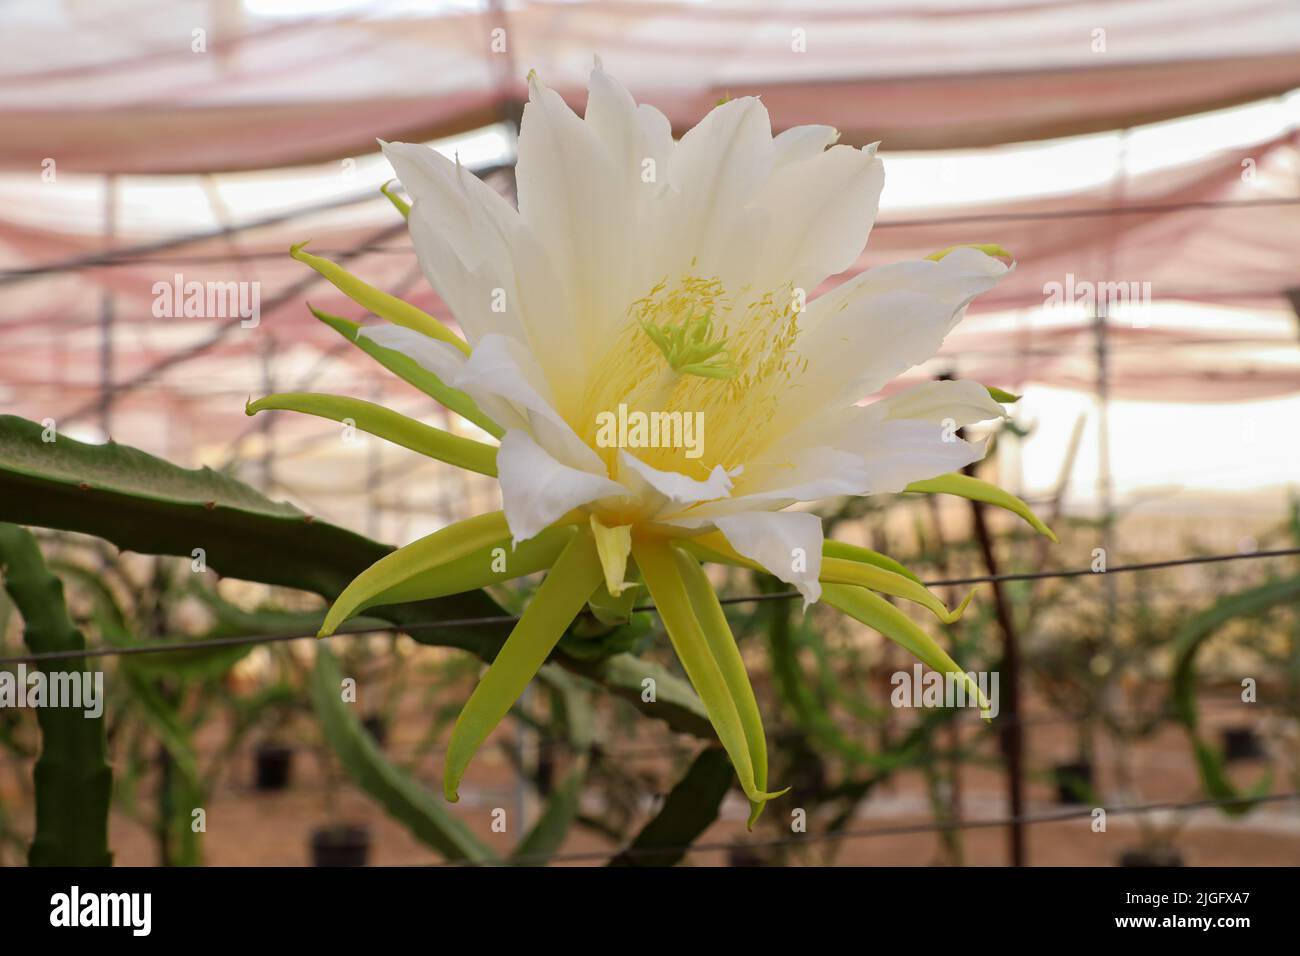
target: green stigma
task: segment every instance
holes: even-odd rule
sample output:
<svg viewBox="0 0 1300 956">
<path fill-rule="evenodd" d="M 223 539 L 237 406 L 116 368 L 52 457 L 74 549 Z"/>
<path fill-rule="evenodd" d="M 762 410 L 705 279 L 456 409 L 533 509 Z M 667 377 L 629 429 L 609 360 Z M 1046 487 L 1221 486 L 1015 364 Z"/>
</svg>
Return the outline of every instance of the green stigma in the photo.
<svg viewBox="0 0 1300 956">
<path fill-rule="evenodd" d="M 729 363 L 726 351 L 726 338 L 714 337 L 711 309 L 697 318 L 693 311 L 681 322 L 656 325 L 647 321 L 641 322 L 641 328 L 661 352 L 675 373 L 719 379 L 731 379 L 739 375 L 739 370 Z"/>
</svg>

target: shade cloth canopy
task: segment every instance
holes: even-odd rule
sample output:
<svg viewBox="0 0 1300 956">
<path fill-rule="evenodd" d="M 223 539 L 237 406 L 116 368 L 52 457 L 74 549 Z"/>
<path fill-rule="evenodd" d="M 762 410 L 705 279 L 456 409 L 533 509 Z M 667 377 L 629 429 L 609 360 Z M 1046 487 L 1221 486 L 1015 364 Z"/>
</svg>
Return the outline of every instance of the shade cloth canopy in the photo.
<svg viewBox="0 0 1300 956">
<path fill-rule="evenodd" d="M 67 171 L 162 173 L 268 168 L 369 153 L 376 139 L 422 140 L 461 132 L 509 115 L 527 94 L 523 75 L 532 67 L 580 109 L 593 52 L 642 100 L 662 108 L 680 134 L 724 95 L 760 94 L 778 130 L 817 117 L 855 145 L 880 140 L 893 150 L 977 146 L 1121 128 L 1258 99 L 1300 86 L 1300 4 L 1287 0 L 878 0 L 874 3 L 644 0 L 558 2 L 326 4 L 333 14 L 302 16 L 311 6 L 266 0 L 71 0 L 0 6 L 0 167 L 35 170 L 50 157 Z"/>
<path fill-rule="evenodd" d="M 1034 381 L 1090 389 L 1095 379 L 1092 310 L 1079 293 L 1087 284 L 1120 283 L 1133 297 L 1108 322 L 1116 341 L 1112 394 L 1181 402 L 1257 398 L 1300 391 L 1300 351 L 1287 290 L 1300 284 L 1294 241 L 1300 234 L 1300 152 L 1294 132 L 1215 151 L 1198 159 L 1145 172 L 1064 195 L 883 213 L 859 262 L 828 286 L 862 269 L 925 254 L 952 243 L 996 241 L 1016 253 L 1017 271 L 977 303 L 944 352 L 961 358 L 960 373 L 1016 389 Z M 303 303 L 357 318 L 356 306 L 287 255 L 288 245 L 311 238 L 313 251 L 337 257 L 364 246 L 347 264 L 352 271 L 444 318 L 452 318 L 420 274 L 401 221 L 375 190 L 356 183 L 336 205 L 254 227 L 151 251 L 147 244 L 167 237 L 148 231 L 118 233 L 115 251 L 103 262 L 104 238 L 71 215 L 85 200 L 68 201 L 66 217 L 50 187 L 0 189 L 0 269 L 12 270 L 1 280 L 7 349 L 0 353 L 0 379 L 29 414 L 52 409 L 64 414 L 93 406 L 99 391 L 103 294 L 112 292 L 115 321 L 114 377 L 160 401 L 156 378 L 139 378 L 158 363 L 175 363 L 169 399 L 199 407 L 221 383 L 246 395 L 250 369 L 271 337 L 281 371 L 280 388 L 326 353 L 331 363 L 351 360 L 335 333 L 314 319 Z M 262 322 L 255 330 L 230 319 L 154 316 L 155 285 L 179 277 L 188 282 L 258 281 Z M 1179 322 L 1180 304 L 1224 308 L 1215 330 Z M 176 355 L 201 348 L 203 376 L 195 379 Z M 1070 302 L 1051 308 L 1053 283 L 1075 290 Z M 487 176 L 501 191 L 511 190 L 508 170 Z M 1009 323 L 997 318 L 1012 310 L 1033 320 Z M 1240 327 L 1247 309 L 1257 325 Z M 376 388 L 405 386 L 376 379 Z"/>
<path fill-rule="evenodd" d="M 369 281 L 445 318 L 448 312 L 421 276 L 402 223 L 376 188 L 393 173 L 375 152 L 375 138 L 416 141 L 496 123 L 495 130 L 444 145 L 510 196 L 510 136 L 499 123 L 516 111 L 531 67 L 581 111 L 593 52 L 642 100 L 664 109 L 680 134 L 725 95 L 761 94 L 775 125 L 832 122 L 852 144 L 883 140 L 887 179 L 881 215 L 863 256 L 844 275 L 963 242 L 998 242 L 1016 254 L 1017 271 L 978 303 L 938 359 L 910 373 L 910 381 L 946 372 L 1019 391 L 1041 385 L 1092 393 L 1098 384 L 1096 307 L 1078 301 L 1051 308 L 1050 289 L 1116 283 L 1135 294 L 1106 318 L 1108 395 L 1117 400 L 1176 402 L 1266 401 L 1300 392 L 1300 353 L 1290 295 L 1300 284 L 1300 151 L 1295 130 L 1300 82 L 1300 5 L 1288 0 L 1074 2 L 1070 0 L 959 0 L 841 4 L 606 2 L 464 4 L 330 2 L 328 15 L 293 14 L 293 0 L 65 2 L 1 5 L 0 12 L 0 304 L 0 409 L 91 437 L 111 436 L 183 462 L 257 463 L 274 448 L 276 477 L 309 507 L 347 475 L 356 485 L 377 486 L 367 454 L 339 447 L 333 424 L 296 415 L 247 419 L 239 412 L 249 394 L 306 389 L 358 395 L 454 428 L 428 400 L 380 369 L 308 313 L 304 302 L 355 319 L 361 311 L 286 253 L 303 239 Z M 156 314 L 157 286 L 178 281 L 257 283 L 261 320 Z M 1263 97 L 1251 135 L 1227 136 L 1201 119 L 1136 126 Z M 1015 167 L 1000 180 L 1041 179 L 1033 188 L 989 189 L 990 169 Z M 505 30 L 506 52 L 491 51 L 496 29 Z M 1181 139 L 1160 131 L 1189 123 Z"/>
</svg>

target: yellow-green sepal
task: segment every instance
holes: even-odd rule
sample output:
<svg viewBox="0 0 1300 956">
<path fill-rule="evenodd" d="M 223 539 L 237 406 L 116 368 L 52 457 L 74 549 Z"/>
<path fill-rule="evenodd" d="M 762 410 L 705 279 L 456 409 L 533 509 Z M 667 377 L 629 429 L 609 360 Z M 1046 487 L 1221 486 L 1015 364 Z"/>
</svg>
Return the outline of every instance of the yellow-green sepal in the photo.
<svg viewBox="0 0 1300 956">
<path fill-rule="evenodd" d="M 993 258 L 1005 258 L 1009 260 L 1015 258 L 1012 254 L 1000 245 L 991 243 L 981 244 L 970 243 L 951 246 L 927 255 L 925 259 L 933 261 L 940 261 L 955 250 L 963 248 L 973 248 Z"/>
<path fill-rule="evenodd" d="M 676 652 L 690 681 L 699 695 L 715 731 L 731 759 L 746 797 L 752 802 L 761 804 L 786 792 L 769 793 L 758 786 L 748 740 L 736 701 L 695 612 L 671 543 L 664 539 L 633 537 L 633 555 L 641 571 Z"/>
<path fill-rule="evenodd" d="M 497 511 L 468 519 L 439 530 L 392 552 L 373 564 L 354 579 L 335 600 L 327 613 L 319 633 L 322 638 L 334 633 L 341 624 L 365 606 L 372 605 L 377 597 L 391 591 L 420 574 L 489 547 L 510 535 L 503 511 Z"/>
<path fill-rule="evenodd" d="M 919 582 L 874 565 L 833 557 L 823 557 L 819 580 L 824 584 L 838 584 L 862 587 L 905 599 L 918 604 L 929 610 L 944 623 L 952 623 L 961 617 L 974 595 L 973 589 L 955 611 L 949 611 L 939 599 Z"/>
<path fill-rule="evenodd" d="M 274 409 L 295 411 L 354 425 L 359 430 L 452 465 L 492 477 L 497 476 L 496 447 L 429 426 L 377 404 L 354 398 L 316 393 L 279 393 L 246 404 L 246 414 L 253 415 L 261 411 Z"/>
<path fill-rule="evenodd" d="M 993 484 L 971 476 L 955 473 L 911 483 L 904 490 L 908 492 L 950 494 L 1000 507 L 1021 517 L 1037 531 L 1055 543 L 1059 543 L 1059 539 L 1046 524 L 1041 521 L 1023 501 Z"/>
<path fill-rule="evenodd" d="M 867 549 L 832 541 L 825 541 L 820 581 L 866 587 L 915 602 L 928 609 L 945 623 L 951 623 L 961 617 L 974 595 L 973 590 L 955 611 L 951 611 L 910 572 L 899 563 Z M 712 533 L 680 541 L 677 545 L 697 559 L 765 572 L 761 565 L 739 554 L 720 533 Z"/>
<path fill-rule="evenodd" d="M 369 599 L 358 610 L 380 605 L 404 603 L 436 598 L 489 587 L 550 568 L 577 531 L 575 526 L 550 527 L 532 538 L 513 546 L 508 534 L 470 553 L 419 572 Z"/>
<path fill-rule="evenodd" d="M 311 267 L 351 299 L 374 314 L 391 322 L 448 343 L 467 356 L 471 350 L 468 343 L 435 317 L 412 305 L 363 281 L 332 261 L 304 251 L 306 242 L 291 246 L 290 253 L 293 258 Z"/>
<path fill-rule="evenodd" d="M 710 581 L 696 559 L 680 549 L 674 548 L 674 555 L 694 612 L 736 707 L 747 743 L 757 791 L 766 791 L 768 783 L 768 762 L 765 735 L 761 714 L 744 663 L 724 612 Z M 751 799 L 747 828 L 752 830 L 767 801 Z"/>
<path fill-rule="evenodd" d="M 604 577 L 593 539 L 583 531 L 572 538 L 539 588 L 494 660 L 481 679 L 458 717 L 452 732 L 444 766 L 443 785 L 446 800 L 457 802 L 459 784 L 470 761 L 488 735 L 500 722 L 546 660 L 566 630 Z"/>
<path fill-rule="evenodd" d="M 589 518 L 589 526 L 603 567 L 606 591 L 612 596 L 616 597 L 622 593 L 625 587 L 625 578 L 629 556 L 631 551 L 631 525 L 606 526 L 594 513 Z"/>
<path fill-rule="evenodd" d="M 379 188 L 381 192 L 401 215 L 405 219 L 409 219 L 411 209 L 411 205 L 399 195 L 392 191 L 391 187 L 395 180 L 389 180 Z"/>
<path fill-rule="evenodd" d="M 920 583 L 920 578 L 898 561 L 886 555 L 867 548 L 829 539 L 825 539 L 822 551 L 824 557 L 839 558 L 873 565 Z"/>
<path fill-rule="evenodd" d="M 972 694 L 986 713 L 990 710 L 989 703 L 977 684 L 943 649 L 938 643 L 903 612 L 880 596 L 865 588 L 836 584 L 825 584 L 822 589 L 821 600 L 882 634 L 907 650 L 925 664 L 940 673 L 953 675 L 962 681 L 968 693 Z"/>
<path fill-rule="evenodd" d="M 400 351 L 379 345 L 375 340 L 360 334 L 363 328 L 359 323 L 321 311 L 309 304 L 308 308 L 316 318 L 333 329 L 393 373 L 448 408 L 497 438 L 504 434 L 504 429 L 483 412 L 469 395 L 442 382 L 440 378 Z"/>
<path fill-rule="evenodd" d="M 595 618 L 603 625 L 610 627 L 625 625 L 631 621 L 638 599 L 644 597 L 644 587 L 638 583 L 627 583 L 617 597 L 610 593 L 606 584 L 603 584 L 593 592 L 588 601 L 588 607 Z"/>
</svg>

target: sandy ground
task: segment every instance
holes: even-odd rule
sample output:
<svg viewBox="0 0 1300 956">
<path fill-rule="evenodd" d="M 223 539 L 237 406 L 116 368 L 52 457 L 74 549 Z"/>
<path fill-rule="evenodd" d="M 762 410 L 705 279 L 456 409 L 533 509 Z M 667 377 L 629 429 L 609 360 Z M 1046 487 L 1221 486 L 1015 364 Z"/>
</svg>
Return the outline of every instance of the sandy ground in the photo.
<svg viewBox="0 0 1300 956">
<path fill-rule="evenodd" d="M 309 865 L 311 831 L 328 822 L 364 823 L 374 839 L 368 859 L 372 865 L 432 865 L 441 862 L 437 853 L 422 845 L 347 781 L 328 785 L 314 753 L 295 752 L 291 787 L 281 792 L 258 792 L 253 786 L 252 752 L 241 755 L 208 803 L 204 858 L 208 865 Z M 721 818 L 704 834 L 685 862 L 691 865 L 730 865 L 729 846 L 752 844 L 759 855 L 772 852 L 763 844 L 779 840 L 788 851 L 787 862 L 796 865 L 931 865 L 944 859 L 936 833 L 880 833 L 876 831 L 932 822 L 919 772 L 904 772 L 873 794 L 847 829 L 872 835 L 831 841 L 820 840 L 815 823 L 807 834 L 789 833 L 783 825 L 793 808 L 776 801 L 769 810 L 770 819 L 752 835 L 744 830 L 744 805 L 735 792 L 728 798 Z M 1300 802 L 1282 802 L 1260 808 L 1243 819 L 1231 819 L 1212 808 L 1185 813 L 1175 841 L 1187 865 L 1300 865 Z M 462 802 L 451 809 L 491 847 L 507 855 L 523 830 L 516 774 L 499 746 L 488 746 L 472 766 L 462 788 Z M 1028 863 L 1049 866 L 1112 866 L 1124 850 L 1137 846 L 1141 839 L 1135 817 L 1110 814 L 1104 832 L 1095 832 L 1091 817 L 1035 824 L 1027 828 Z M 1185 739 L 1175 732 L 1158 739 L 1136 755 L 1142 793 L 1139 802 L 1110 798 L 1110 804 L 1190 801 L 1201 797 Z M 996 819 L 1006 814 L 1003 776 L 996 768 L 970 767 L 962 775 L 963 816 L 970 820 Z M 115 811 L 111 842 L 120 865 L 151 865 L 157 861 L 153 838 L 142 825 Z M 968 865 L 1004 865 L 1008 860 L 1006 827 L 969 829 L 962 833 L 962 861 Z M 575 826 L 560 851 L 562 865 L 599 865 L 615 848 L 609 840 L 585 828 Z M 1031 740 L 1032 770 L 1069 756 L 1069 735 L 1049 725 L 1036 731 Z M 670 759 L 645 746 L 629 751 L 644 776 L 670 785 L 676 771 Z M 1028 785 L 1029 816 L 1053 815 L 1069 810 L 1057 803 L 1052 785 L 1038 777 Z M 422 761 L 415 774 L 437 794 L 440 757 L 436 752 Z M 1241 784 L 1256 780 L 1264 768 L 1260 761 L 1233 766 Z M 494 811 L 504 811 L 506 832 L 493 832 Z M 525 816 L 537 814 L 537 800 L 526 796 Z M 598 793 L 586 798 L 588 809 L 598 809 Z M 1286 789 L 1285 778 L 1274 781 L 1276 793 Z M 1102 774 L 1102 788 L 1115 789 Z M 400 738 L 390 748 L 401 753 Z M 25 807 L 12 811 L 21 820 Z"/>
</svg>

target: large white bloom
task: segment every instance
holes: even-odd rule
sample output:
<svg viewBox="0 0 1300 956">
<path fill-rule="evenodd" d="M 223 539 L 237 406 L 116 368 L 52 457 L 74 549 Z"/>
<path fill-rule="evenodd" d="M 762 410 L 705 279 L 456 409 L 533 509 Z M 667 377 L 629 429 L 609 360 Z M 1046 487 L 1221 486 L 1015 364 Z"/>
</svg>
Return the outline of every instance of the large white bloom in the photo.
<svg viewBox="0 0 1300 956">
<path fill-rule="evenodd" d="M 961 247 L 862 273 L 815 299 L 812 291 L 855 261 L 870 233 L 884 179 L 875 148 L 837 147 L 830 127 L 802 126 L 772 137 L 766 110 L 754 97 L 725 102 L 676 143 L 662 114 L 634 100 L 598 66 L 584 119 L 532 77 L 518 146 L 518 210 L 476 177 L 424 146 L 385 144 L 384 149 L 414 204 L 390 196 L 407 217 L 420 265 L 461 324 L 463 339 L 433 317 L 295 246 L 293 253 L 387 323 L 363 328 L 337 315 L 315 314 L 400 376 L 499 439 L 499 447 L 461 437 L 354 398 L 304 393 L 267 396 L 246 410 L 289 409 L 343 421 L 434 458 L 499 478 L 504 506 L 407 544 L 365 570 L 335 599 L 320 633 L 326 634 L 366 607 L 458 593 L 547 569 L 545 578 L 458 717 L 444 765 L 444 793 L 453 801 L 468 762 L 586 606 L 602 621 L 619 619 L 643 583 L 752 804 L 751 823 L 767 800 L 767 756 L 759 708 L 727 621 L 701 560 L 764 570 L 887 635 L 938 671 L 963 673 L 941 646 L 881 593 L 915 602 L 946 622 L 955 616 L 912 573 L 885 555 L 824 539 L 817 515 L 790 507 L 829 496 L 907 491 L 963 495 L 1011 509 L 1051 536 L 1023 503 L 986 482 L 955 472 L 984 453 L 955 434 L 958 427 L 1004 414 L 981 384 L 930 382 L 864 406 L 857 403 L 936 352 L 973 297 L 1007 273 L 999 247 Z M 515 545 L 505 568 L 489 556 Z"/>
<path fill-rule="evenodd" d="M 835 145 L 836 131 L 824 126 L 796 127 L 773 138 L 766 108 L 753 96 L 725 102 L 675 143 L 666 119 L 598 68 L 592 71 L 585 119 L 533 76 L 518 142 L 518 211 L 488 186 L 429 147 L 387 143 L 383 149 L 414 202 L 408 219 L 418 257 L 429 280 L 454 312 L 473 350 L 470 354 L 401 326 L 370 328 L 365 335 L 415 358 L 449 384 L 466 392 L 506 430 L 497 460 L 506 519 L 516 540 L 527 540 L 576 507 L 608 527 L 654 525 L 719 530 L 733 548 L 816 601 L 823 539 L 819 521 L 787 506 L 833 495 L 899 492 L 912 482 L 952 472 L 981 457 L 984 448 L 956 437 L 954 428 L 1004 414 L 985 389 L 971 381 L 928 383 L 866 406 L 856 404 L 905 370 L 933 356 L 970 301 L 1008 272 L 1006 264 L 974 248 L 870 270 L 813 299 L 813 289 L 857 260 L 871 230 L 885 176 L 875 149 Z M 601 447 L 598 421 L 621 406 L 631 411 L 699 414 L 704 434 L 697 458 L 681 447 Z M 692 371 L 653 331 L 686 325 L 725 347 L 710 360 L 730 377 Z"/>
</svg>

